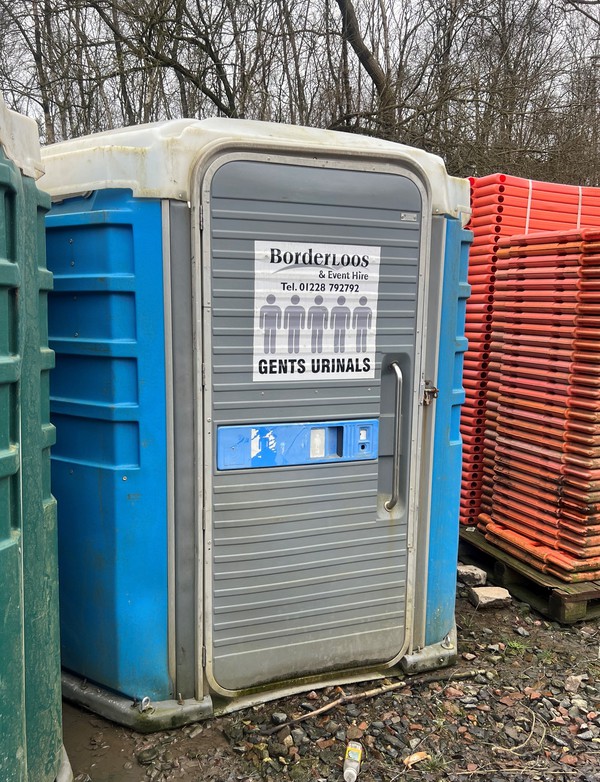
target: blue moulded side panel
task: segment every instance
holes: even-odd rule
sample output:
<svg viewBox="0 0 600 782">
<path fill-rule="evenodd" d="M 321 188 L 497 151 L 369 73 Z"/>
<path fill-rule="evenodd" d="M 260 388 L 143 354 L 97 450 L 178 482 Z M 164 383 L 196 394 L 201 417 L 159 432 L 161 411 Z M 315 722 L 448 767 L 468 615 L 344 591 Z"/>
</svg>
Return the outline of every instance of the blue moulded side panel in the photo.
<svg viewBox="0 0 600 782">
<path fill-rule="evenodd" d="M 53 207 L 47 219 L 47 262 L 54 275 L 54 289 L 49 302 L 50 345 L 56 351 L 56 368 L 51 377 L 51 411 L 58 438 L 52 453 L 52 487 L 58 501 L 62 651 L 63 667 L 126 696 L 159 700 L 173 697 L 168 672 L 167 611 L 167 494 L 163 272 L 161 201 L 134 199 L 127 190 L 103 190 L 86 197 L 69 199 Z"/>
<path fill-rule="evenodd" d="M 432 490 L 431 502 L 426 617 L 426 645 L 438 643 L 451 631 L 454 621 L 462 449 L 460 430 L 460 410 L 465 397 L 462 382 L 463 355 L 468 346 L 464 331 L 466 304 L 470 291 L 467 281 L 469 248 L 473 234 L 462 229 L 459 219 L 447 219 L 439 355 L 437 382 L 439 395 L 436 406 Z"/>
</svg>

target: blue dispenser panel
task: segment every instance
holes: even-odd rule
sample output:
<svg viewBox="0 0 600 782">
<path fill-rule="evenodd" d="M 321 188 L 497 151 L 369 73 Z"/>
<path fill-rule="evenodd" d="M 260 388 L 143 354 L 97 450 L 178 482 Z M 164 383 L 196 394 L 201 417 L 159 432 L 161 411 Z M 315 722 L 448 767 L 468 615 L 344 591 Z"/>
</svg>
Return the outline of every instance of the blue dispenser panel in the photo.
<svg viewBox="0 0 600 782">
<path fill-rule="evenodd" d="M 217 469 L 222 470 L 275 467 L 320 463 L 341 462 L 376 459 L 378 454 L 378 420 L 371 419 L 354 421 L 307 422 L 288 424 L 270 424 L 222 426 L 217 429 Z"/>
</svg>

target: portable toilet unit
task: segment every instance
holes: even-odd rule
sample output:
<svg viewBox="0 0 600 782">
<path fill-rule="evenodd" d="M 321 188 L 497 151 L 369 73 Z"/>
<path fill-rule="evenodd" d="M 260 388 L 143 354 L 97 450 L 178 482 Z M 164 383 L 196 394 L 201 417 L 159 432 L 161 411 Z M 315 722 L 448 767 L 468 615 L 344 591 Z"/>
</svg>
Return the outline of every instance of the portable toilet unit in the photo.
<svg viewBox="0 0 600 782">
<path fill-rule="evenodd" d="M 56 285 L 50 303 L 50 337 L 57 359 L 51 387 L 51 417 L 58 431 L 51 478 L 59 503 L 63 676 L 65 695 L 112 719 L 144 731 L 173 726 L 308 688 L 446 666 L 456 657 L 454 611 L 461 450 L 459 428 L 468 243 L 468 182 L 449 177 L 439 157 L 394 143 L 330 131 L 239 120 L 177 120 L 123 129 L 50 146 L 42 152 L 46 171 L 42 184 L 54 200 L 47 222 L 47 250 Z"/>
<path fill-rule="evenodd" d="M 42 174 L 37 123 L 8 109 L 0 98 L 0 623 L 0 779 L 4 782 L 65 782 L 73 777 L 62 746 L 57 548 L 56 537 L 56 504 L 50 492 L 50 447 L 54 441 L 54 430 L 49 421 L 49 373 L 54 361 L 47 340 L 47 294 L 53 283 L 45 265 L 44 217 L 51 200 L 37 189 L 36 179 Z"/>
</svg>

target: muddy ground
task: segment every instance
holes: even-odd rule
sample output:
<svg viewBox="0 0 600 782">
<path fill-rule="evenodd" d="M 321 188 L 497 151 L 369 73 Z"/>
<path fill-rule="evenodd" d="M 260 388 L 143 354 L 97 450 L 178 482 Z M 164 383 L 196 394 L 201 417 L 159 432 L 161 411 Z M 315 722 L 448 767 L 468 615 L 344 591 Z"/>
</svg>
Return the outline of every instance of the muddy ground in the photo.
<svg viewBox="0 0 600 782">
<path fill-rule="evenodd" d="M 316 716 L 285 724 L 345 695 L 353 696 L 383 685 L 377 682 L 313 691 L 177 730 L 142 736 L 66 704 L 64 720 L 65 744 L 77 782 L 168 782 L 185 779 L 189 782 L 241 782 L 288 779 L 303 782 L 342 780 L 342 758 L 346 742 L 353 737 L 363 743 L 366 756 L 358 782 L 469 780 L 524 782 L 541 781 L 597 782 L 600 778 L 600 624 L 596 622 L 566 627 L 550 622 L 517 601 L 504 608 L 477 610 L 466 599 L 466 589 L 460 586 L 457 606 L 459 657 L 456 667 L 435 675 L 440 681 L 431 681 L 429 675 L 383 682 L 395 687 L 388 692 L 342 704 Z"/>
</svg>

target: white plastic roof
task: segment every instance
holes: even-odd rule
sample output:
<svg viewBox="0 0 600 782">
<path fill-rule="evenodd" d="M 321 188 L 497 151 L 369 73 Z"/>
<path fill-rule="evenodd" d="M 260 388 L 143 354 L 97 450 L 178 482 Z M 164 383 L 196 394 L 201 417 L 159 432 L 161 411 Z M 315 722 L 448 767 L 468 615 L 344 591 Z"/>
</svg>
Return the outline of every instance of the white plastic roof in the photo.
<svg viewBox="0 0 600 782">
<path fill-rule="evenodd" d="M 190 201 L 193 171 L 198 161 L 216 152 L 240 148 L 257 152 L 302 152 L 326 157 L 349 153 L 379 160 L 408 162 L 421 171 L 431 190 L 433 212 L 462 218 L 464 223 L 470 212 L 468 181 L 448 176 L 442 159 L 418 149 L 369 137 L 305 127 L 235 119 L 210 119 L 202 120 L 183 119 L 129 127 L 55 144 L 41 150 L 45 173 L 39 185 L 56 199 L 99 189 L 114 188 L 130 188 L 136 197 L 170 198 Z"/>
<path fill-rule="evenodd" d="M 22 174 L 37 179 L 43 172 L 40 156 L 39 133 L 37 124 L 34 120 L 8 109 L 0 96 L 0 144 L 7 158 L 11 160 L 21 170 Z"/>
</svg>

